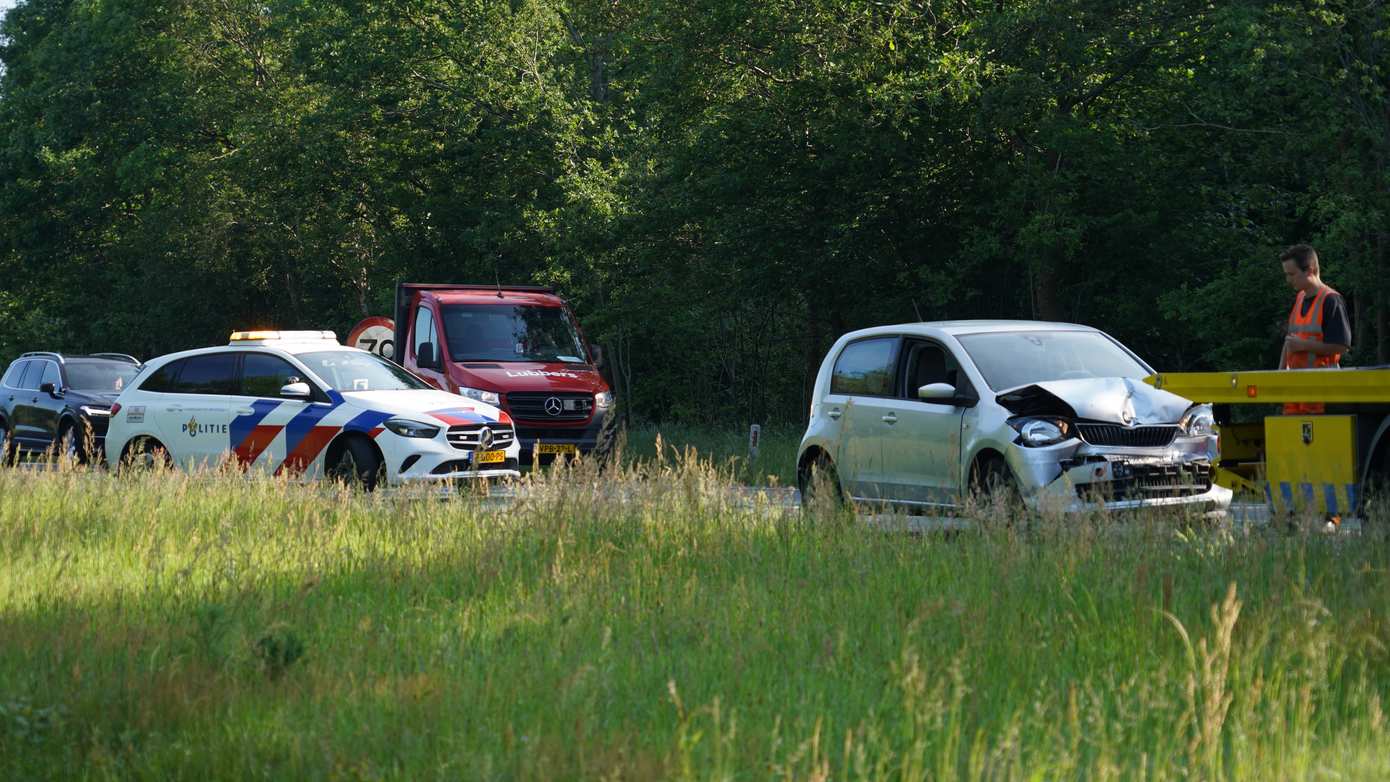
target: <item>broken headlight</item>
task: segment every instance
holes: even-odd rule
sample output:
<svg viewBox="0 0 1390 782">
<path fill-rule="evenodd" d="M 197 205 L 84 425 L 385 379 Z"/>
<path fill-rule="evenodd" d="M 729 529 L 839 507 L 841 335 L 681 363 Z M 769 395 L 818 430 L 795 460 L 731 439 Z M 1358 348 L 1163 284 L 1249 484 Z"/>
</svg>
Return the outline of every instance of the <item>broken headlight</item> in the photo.
<svg viewBox="0 0 1390 782">
<path fill-rule="evenodd" d="M 1045 418 L 1020 418 L 1009 421 L 1010 425 L 1019 433 L 1019 443 L 1025 446 L 1034 447 L 1053 445 L 1073 437 L 1073 430 L 1069 423 L 1063 419 Z"/>
<path fill-rule="evenodd" d="M 1212 407 L 1208 404 L 1198 404 L 1189 409 L 1179 424 L 1181 430 L 1188 436 L 1210 436 L 1216 434 L 1216 424 Z"/>
</svg>

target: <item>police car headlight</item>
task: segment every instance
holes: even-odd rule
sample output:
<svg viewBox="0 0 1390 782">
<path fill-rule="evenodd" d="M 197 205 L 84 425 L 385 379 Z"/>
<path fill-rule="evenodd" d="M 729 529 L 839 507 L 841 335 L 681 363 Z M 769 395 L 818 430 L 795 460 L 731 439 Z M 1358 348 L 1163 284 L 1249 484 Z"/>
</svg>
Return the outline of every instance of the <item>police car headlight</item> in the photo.
<svg viewBox="0 0 1390 782">
<path fill-rule="evenodd" d="M 500 394 L 496 392 L 459 386 L 457 393 L 460 395 L 494 406 L 501 406 Z"/>
<path fill-rule="evenodd" d="M 1072 437 L 1070 425 L 1066 421 L 1059 419 L 1031 418 L 1020 418 L 1008 422 L 1019 432 L 1021 444 L 1031 447 L 1037 447 L 1053 445 Z"/>
<path fill-rule="evenodd" d="M 440 427 L 405 419 L 389 419 L 382 424 L 392 432 L 402 437 L 428 439 L 435 437 L 440 432 Z"/>
<path fill-rule="evenodd" d="M 614 405 L 614 396 L 612 392 L 604 391 L 606 392 L 600 392 L 595 395 L 595 406 L 602 411 L 610 408 Z"/>
<path fill-rule="evenodd" d="M 1210 436 L 1216 434 L 1216 424 L 1212 407 L 1208 404 L 1201 404 L 1191 407 L 1180 423 L 1181 430 L 1189 436 Z"/>
</svg>

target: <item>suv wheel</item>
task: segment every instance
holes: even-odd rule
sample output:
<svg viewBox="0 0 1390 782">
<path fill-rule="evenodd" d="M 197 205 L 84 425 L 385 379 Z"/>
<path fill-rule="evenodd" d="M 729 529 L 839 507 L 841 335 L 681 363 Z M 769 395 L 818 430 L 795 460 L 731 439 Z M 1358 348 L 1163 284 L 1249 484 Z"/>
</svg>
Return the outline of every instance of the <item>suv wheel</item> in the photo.
<svg viewBox="0 0 1390 782">
<path fill-rule="evenodd" d="M 345 441 L 334 462 L 325 466 L 329 478 L 353 488 L 361 488 L 366 491 L 373 491 L 384 474 L 384 466 L 381 458 L 367 441 L 359 437 L 351 437 Z"/>
<path fill-rule="evenodd" d="M 54 450 L 55 461 L 77 464 L 85 462 L 80 444 L 80 439 L 77 435 L 77 427 L 70 423 L 66 423 L 61 426 Z"/>
<path fill-rule="evenodd" d="M 14 451 L 13 444 L 10 437 L 10 431 L 6 422 L 0 419 L 0 464 L 9 465 L 14 459 Z"/>
</svg>

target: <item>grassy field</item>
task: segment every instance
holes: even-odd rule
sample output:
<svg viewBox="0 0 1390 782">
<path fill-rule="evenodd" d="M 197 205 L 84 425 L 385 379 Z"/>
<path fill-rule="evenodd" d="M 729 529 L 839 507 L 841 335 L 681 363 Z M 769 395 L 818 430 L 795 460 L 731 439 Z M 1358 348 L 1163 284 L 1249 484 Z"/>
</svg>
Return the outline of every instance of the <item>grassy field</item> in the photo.
<svg viewBox="0 0 1390 782">
<path fill-rule="evenodd" d="M 100 474 L 0 470 L 0 778 L 803 779 L 1375 779 L 1390 776 L 1385 701 L 1390 689 L 1390 550 L 1382 534 L 1328 537 L 1279 531 L 1189 530 L 1172 518 L 1036 520 L 1025 533 L 999 509 L 983 513 L 980 530 L 947 537 L 876 532 L 823 508 L 808 516 L 737 500 L 729 473 L 701 463 L 647 462 L 612 480 L 554 470 L 533 477 L 514 502 L 383 493 L 367 496 L 233 476 L 156 474 L 123 480 Z"/>
<path fill-rule="evenodd" d="M 673 459 L 691 449 L 699 458 L 732 474 L 739 482 L 763 486 L 767 485 L 796 486 L 795 466 L 798 447 L 806 426 L 776 425 L 762 428 L 760 445 L 756 458 L 750 458 L 748 429 L 716 429 L 705 426 L 639 424 L 625 431 L 624 452 L 629 466 L 636 466 L 655 458 L 659 450 L 665 458 Z"/>
</svg>

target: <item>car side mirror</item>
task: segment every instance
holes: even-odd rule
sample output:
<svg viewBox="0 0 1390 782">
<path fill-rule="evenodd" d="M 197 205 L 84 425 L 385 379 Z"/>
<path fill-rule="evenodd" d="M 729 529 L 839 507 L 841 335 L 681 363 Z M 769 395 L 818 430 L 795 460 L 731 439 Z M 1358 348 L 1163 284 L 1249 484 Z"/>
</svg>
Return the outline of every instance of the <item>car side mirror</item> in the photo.
<svg viewBox="0 0 1390 782">
<path fill-rule="evenodd" d="M 56 385 L 50 382 L 40 384 L 39 391 L 47 394 L 54 398 L 58 398 L 61 394 L 60 391 Z"/>
<path fill-rule="evenodd" d="M 931 383 L 918 388 L 917 393 L 918 398 L 922 400 L 945 403 L 953 402 L 956 397 L 956 388 L 952 385 L 948 383 Z"/>
<path fill-rule="evenodd" d="M 597 345 L 590 345 L 589 349 L 595 366 L 601 366 L 604 362 L 604 355 L 601 347 Z"/>
<path fill-rule="evenodd" d="M 435 354 L 434 345 L 428 342 L 424 342 L 417 346 L 416 351 L 416 362 L 418 367 L 432 369 L 438 369 L 439 365 Z"/>
<path fill-rule="evenodd" d="M 290 399 L 309 400 L 312 395 L 312 391 L 309 385 L 304 382 L 293 382 L 282 386 L 278 395 L 282 398 Z"/>
</svg>

